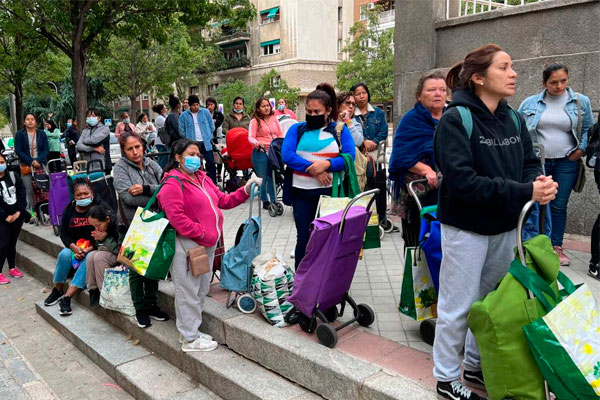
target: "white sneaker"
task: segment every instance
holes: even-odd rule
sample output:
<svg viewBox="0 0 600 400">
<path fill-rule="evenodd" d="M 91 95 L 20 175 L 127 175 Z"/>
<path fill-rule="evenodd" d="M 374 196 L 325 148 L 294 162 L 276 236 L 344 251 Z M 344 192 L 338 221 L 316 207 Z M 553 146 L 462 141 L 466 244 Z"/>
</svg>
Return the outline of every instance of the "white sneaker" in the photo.
<svg viewBox="0 0 600 400">
<path fill-rule="evenodd" d="M 184 342 L 181 348 L 183 352 L 209 351 L 216 349 L 218 347 L 218 343 L 214 341 L 210 340 L 203 339 L 202 337 L 198 337 L 192 342 Z"/>
<path fill-rule="evenodd" d="M 200 332 L 198 332 L 198 337 L 202 338 L 208 341 L 213 341 L 213 337 L 211 335 Z M 179 343 L 182 344 L 184 343 L 184 339 L 182 334 L 180 332 L 179 337 Z"/>
</svg>

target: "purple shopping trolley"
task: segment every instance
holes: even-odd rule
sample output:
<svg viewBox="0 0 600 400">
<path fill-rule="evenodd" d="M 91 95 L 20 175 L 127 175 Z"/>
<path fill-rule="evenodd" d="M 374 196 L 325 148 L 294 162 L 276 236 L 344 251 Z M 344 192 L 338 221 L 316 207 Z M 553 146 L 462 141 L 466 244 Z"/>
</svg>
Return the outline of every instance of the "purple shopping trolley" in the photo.
<svg viewBox="0 0 600 400">
<path fill-rule="evenodd" d="M 66 171 L 67 167 L 66 161 L 63 159 L 53 159 L 48 162 L 48 169 L 51 171 L 59 171 L 50 173 L 49 208 L 49 213 L 51 225 L 53 226 L 54 233 L 57 237 L 59 234 L 59 228 L 63 211 L 70 201 L 70 197 Z M 49 167 L 59 164 L 54 169 Z"/>
<path fill-rule="evenodd" d="M 350 201 L 345 209 L 330 215 L 315 219 L 312 224 L 310 237 L 305 256 L 300 263 L 296 273 L 293 292 L 287 300 L 297 308 L 300 313 L 298 322 L 304 331 L 311 333 L 316 330 L 320 343 L 332 348 L 336 345 L 338 337 L 337 331 L 355 322 L 363 326 L 369 326 L 374 322 L 375 316 L 373 310 L 366 304 L 357 304 L 348 294 L 362 248 L 365 233 L 371 214 L 370 209 L 379 191 L 375 189 L 360 194 Z M 352 307 L 354 314 L 353 318 L 335 327 L 329 324 L 344 313 L 346 303 Z M 374 195 L 366 208 L 353 205 L 360 197 Z M 317 328 L 317 318 L 321 321 Z M 336 305 L 341 305 L 339 311 Z"/>
</svg>

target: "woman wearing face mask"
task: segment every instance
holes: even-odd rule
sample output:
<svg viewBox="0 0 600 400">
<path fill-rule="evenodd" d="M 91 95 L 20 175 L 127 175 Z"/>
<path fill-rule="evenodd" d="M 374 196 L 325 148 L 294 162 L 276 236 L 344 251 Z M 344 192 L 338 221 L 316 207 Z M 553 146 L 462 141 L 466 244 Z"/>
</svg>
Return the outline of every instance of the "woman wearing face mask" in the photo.
<svg viewBox="0 0 600 400">
<path fill-rule="evenodd" d="M 123 156 L 119 159 L 114 168 L 114 183 L 119 199 L 119 207 L 118 222 L 120 231 L 124 236 L 130 225 L 138 207 L 143 207 L 147 204 L 160 182 L 162 174 L 162 169 L 155 161 L 144 156 L 143 143 L 139 135 L 134 132 L 126 132 L 120 137 L 119 142 Z M 138 274 L 134 270 L 130 270 L 130 285 L 138 326 L 143 329 L 152 325 L 150 319 L 163 321 L 168 319 L 168 315 L 160 310 L 157 305 L 157 297 L 159 285 L 158 280 L 150 279 Z"/>
<path fill-rule="evenodd" d="M 272 173 L 269 167 L 267 155 L 272 139 L 284 137 L 277 119 L 273 114 L 273 110 L 268 99 L 261 97 L 256 101 L 254 115 L 249 125 L 248 141 L 255 147 L 252 153 L 252 164 L 257 175 L 264 180 L 264 185 L 261 185 L 260 196 L 264 209 L 268 209 L 270 202 L 276 201 L 275 191 L 272 179 Z"/>
<path fill-rule="evenodd" d="M 209 259 L 209 265 L 213 265 L 216 244 L 223 231 L 223 215 L 221 209 L 230 209 L 244 202 L 248 197 L 252 183 L 261 184 L 260 178 L 252 178 L 245 186 L 230 194 L 225 194 L 219 190 L 205 172 L 200 170 L 200 149 L 197 142 L 183 138 L 175 144 L 171 151 L 170 161 L 165 171 L 165 177 L 175 177 L 179 179 L 164 179 L 165 184 L 158 194 L 158 200 L 170 223 L 177 232 L 176 250 L 171 267 L 171 273 L 175 289 L 176 325 L 182 337 L 182 351 L 189 352 L 214 350 L 218 345 L 210 336 L 199 332 L 201 324 L 204 298 L 208 294 L 212 272 L 194 277 L 187 265 L 186 251 L 200 245 L 205 246 Z"/>
<path fill-rule="evenodd" d="M 34 206 L 32 178 L 32 169 L 37 169 L 41 168 L 46 164 L 49 150 L 48 140 L 46 135 L 43 130 L 37 128 L 37 121 L 35 116 L 31 113 L 26 113 L 24 121 L 24 128 L 19 131 L 15 134 L 14 144 L 14 148 L 20 163 L 21 170 L 21 174 L 27 195 L 27 210 L 33 210 Z"/>
<path fill-rule="evenodd" d="M 55 285 L 52 291 L 45 301 L 45 306 L 52 306 L 59 302 L 61 316 L 66 316 L 72 314 L 71 299 L 79 290 L 86 288 L 86 256 L 95 249 L 95 240 L 92 232 L 96 229 L 88 221 L 89 212 L 91 207 L 99 204 L 108 207 L 105 203 L 95 197 L 91 182 L 87 179 L 77 178 L 73 184 L 73 192 L 74 200 L 67 205 L 62 215 L 60 229 L 60 237 L 65 247 L 58 256 L 55 268 L 53 281 Z M 65 293 L 66 278 L 74 267 L 75 274 Z M 87 246 L 82 245 L 87 242 Z"/>
<path fill-rule="evenodd" d="M 115 130 L 115 135 L 118 140 L 120 136 L 123 132 L 135 132 L 136 128 L 134 124 L 132 123 L 131 122 L 129 114 L 126 112 L 122 112 L 120 115 L 121 122 L 117 123 Z"/>
<path fill-rule="evenodd" d="M 149 120 L 146 114 L 142 113 L 138 118 L 138 122 L 136 126 L 136 133 L 141 136 L 146 143 L 148 148 L 151 148 L 154 144 L 155 136 L 156 138 L 157 128 Z"/>
<path fill-rule="evenodd" d="M 238 127 L 242 127 L 245 129 L 249 128 L 250 119 L 249 115 L 245 113 L 244 108 L 244 99 L 241 97 L 236 97 L 233 102 L 233 109 L 224 119 L 222 127 L 223 134 L 225 134 L 231 129 Z"/>
<path fill-rule="evenodd" d="M 108 127 L 103 125 L 101 121 L 101 114 L 97 109 L 91 108 L 86 113 L 86 127 L 82 132 L 77 145 L 77 149 L 80 154 L 80 159 L 88 161 L 97 159 L 102 161 L 103 165 L 103 169 L 106 174 L 110 174 L 112 167 L 112 163 L 110 157 L 110 131 Z"/>
<path fill-rule="evenodd" d="M 60 140 L 61 134 L 53 120 L 49 120 L 45 122 L 45 133 L 48 139 L 49 149 L 48 160 L 59 159 L 61 151 Z"/>
<path fill-rule="evenodd" d="M 292 110 L 288 108 L 288 104 L 286 100 L 284 98 L 280 98 L 278 102 L 277 108 L 274 113 L 274 115 L 278 117 L 282 115 L 287 115 L 292 119 L 297 120 L 297 116 L 296 115 Z"/>
<path fill-rule="evenodd" d="M 8 274 L 13 278 L 20 278 L 24 275 L 15 267 L 16 257 L 16 245 L 22 227 L 23 221 L 27 206 L 26 197 L 26 190 L 19 174 L 15 173 L 9 173 L 7 170 L 7 162 L 4 154 L 0 152 L 0 285 L 10 283 L 10 279 L 4 276 L 2 271 L 6 260 L 8 263 Z"/>
<path fill-rule="evenodd" d="M 344 153 L 350 154 L 354 159 L 355 153 L 354 142 L 348 128 L 344 125 L 339 138 L 335 129 L 338 116 L 338 109 L 335 91 L 331 85 L 323 83 L 307 96 L 306 103 L 306 122 L 293 125 L 288 131 L 282 146 L 282 157 L 284 162 L 294 172 L 289 183 L 290 177 L 286 177 L 287 183 L 284 187 L 291 187 L 291 199 L 297 234 L 297 241 L 295 251 L 295 264 L 296 268 L 304 256 L 309 237 L 309 227 L 315 216 L 320 196 L 332 194 L 332 172 L 345 170 L 344 158 L 339 154 Z"/>
</svg>

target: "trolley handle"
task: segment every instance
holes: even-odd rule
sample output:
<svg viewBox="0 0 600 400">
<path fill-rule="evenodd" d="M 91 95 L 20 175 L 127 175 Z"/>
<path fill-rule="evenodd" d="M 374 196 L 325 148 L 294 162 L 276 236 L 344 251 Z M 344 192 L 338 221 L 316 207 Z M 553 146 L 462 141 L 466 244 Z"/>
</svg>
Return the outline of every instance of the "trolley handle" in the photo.
<svg viewBox="0 0 600 400">
<path fill-rule="evenodd" d="M 379 189 L 373 189 L 368 191 L 361 193 L 352 199 L 345 208 L 342 215 L 342 220 L 340 224 L 339 233 L 342 234 L 345 224 L 345 220 L 346 216 L 353 204 L 357 202 L 360 198 L 368 196 L 373 195 L 366 208 L 366 212 L 370 211 L 371 207 L 380 191 Z"/>
<path fill-rule="evenodd" d="M 419 211 L 422 211 L 422 205 L 418 196 L 413 188 L 414 184 L 423 183 L 427 183 L 427 179 L 416 179 L 418 180 L 411 181 L 408 185 L 408 191 L 410 195 L 414 198 Z"/>
<path fill-rule="evenodd" d="M 386 169 L 387 167 L 386 157 L 387 145 L 387 137 L 386 139 L 378 143 L 376 149 L 377 153 L 376 158 L 376 162 L 377 166 L 383 165 L 383 168 Z"/>
<path fill-rule="evenodd" d="M 254 201 L 254 197 L 256 196 L 258 201 L 258 216 L 261 217 L 262 208 L 261 205 L 259 188 L 257 184 L 253 183 L 251 186 L 250 191 L 250 200 L 249 215 L 249 219 L 251 219 L 253 215 L 252 210 Z"/>
</svg>

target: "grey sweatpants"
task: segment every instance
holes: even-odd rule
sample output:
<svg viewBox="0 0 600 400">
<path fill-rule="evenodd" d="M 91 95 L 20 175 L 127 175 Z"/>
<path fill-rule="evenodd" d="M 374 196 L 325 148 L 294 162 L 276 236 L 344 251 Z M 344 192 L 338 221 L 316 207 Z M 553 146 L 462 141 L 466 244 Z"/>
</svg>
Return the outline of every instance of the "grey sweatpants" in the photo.
<svg viewBox="0 0 600 400">
<path fill-rule="evenodd" d="M 176 241 L 176 249 L 171 268 L 171 274 L 175 289 L 176 326 L 179 331 L 187 342 L 195 340 L 198 336 L 198 330 L 202 322 L 202 316 L 204 300 L 209 291 L 212 274 L 212 268 L 216 246 L 206 248 L 211 267 L 211 271 L 197 277 L 193 276 L 191 270 L 188 270 L 185 252 L 181 245 L 187 249 L 191 249 L 198 246 L 195 242 L 190 239 L 178 235 Z"/>
<path fill-rule="evenodd" d="M 29 210 L 33 210 L 35 204 L 34 204 L 32 180 L 32 174 L 27 174 L 29 175 L 24 175 L 22 176 L 22 180 L 26 190 L 27 209 Z"/>
<path fill-rule="evenodd" d="M 433 352 L 434 362 L 433 374 L 437 380 L 447 382 L 459 379 L 461 374 L 462 349 L 464 345 L 464 368 L 470 371 L 481 371 L 479 351 L 473 335 L 468 328 L 467 318 L 471 305 L 477 300 L 486 296 L 507 273 L 514 256 L 513 250 L 516 245 L 516 230 L 492 236 L 480 235 L 473 232 L 461 230 L 449 225 L 441 224 L 442 246 L 442 260 L 440 270 L 438 304 L 437 309 L 438 315 Z"/>
<path fill-rule="evenodd" d="M 86 264 L 86 287 L 89 289 L 97 289 L 101 290 L 103 286 L 104 274 L 106 269 L 111 268 L 117 265 L 117 256 L 111 252 L 107 251 L 93 251 L 88 254 Z"/>
</svg>

